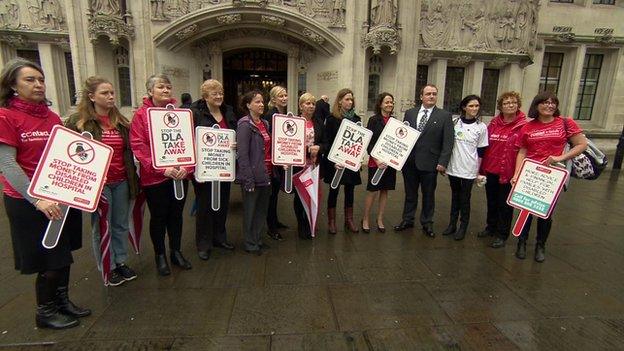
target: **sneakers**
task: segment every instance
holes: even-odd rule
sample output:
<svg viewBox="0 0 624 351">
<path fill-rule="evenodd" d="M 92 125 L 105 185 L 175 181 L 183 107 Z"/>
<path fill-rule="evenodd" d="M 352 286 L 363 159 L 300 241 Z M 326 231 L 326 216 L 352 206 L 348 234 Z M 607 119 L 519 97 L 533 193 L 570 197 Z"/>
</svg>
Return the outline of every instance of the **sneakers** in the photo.
<svg viewBox="0 0 624 351">
<path fill-rule="evenodd" d="M 122 276 L 125 281 L 129 281 L 134 280 L 137 276 L 137 275 L 131 268 L 124 264 L 122 264 L 117 266 L 116 271 Z"/>
<path fill-rule="evenodd" d="M 117 266 L 111 273 L 109 280 L 109 286 L 118 286 L 128 281 L 134 280 L 138 276 L 135 272 L 125 264 L 122 264 Z"/>
</svg>

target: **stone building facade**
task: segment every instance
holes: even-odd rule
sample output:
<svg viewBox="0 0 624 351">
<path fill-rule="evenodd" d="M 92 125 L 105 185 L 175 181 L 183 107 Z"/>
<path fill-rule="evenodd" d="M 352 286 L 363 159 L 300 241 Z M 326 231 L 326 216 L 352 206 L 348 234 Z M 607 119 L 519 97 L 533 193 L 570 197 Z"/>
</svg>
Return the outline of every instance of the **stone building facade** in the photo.
<svg viewBox="0 0 624 351">
<path fill-rule="evenodd" d="M 98 74 L 110 78 L 117 87 L 119 104 L 127 115 L 141 102 L 146 78 L 156 72 L 166 73 L 172 78 L 176 96 L 188 91 L 197 99 L 201 82 L 209 77 L 224 81 L 227 102 L 234 103 L 237 95 L 252 87 L 267 89 L 276 84 L 287 85 L 291 110 L 295 110 L 298 93 L 305 91 L 332 96 L 342 87 L 350 87 L 354 92 L 358 114 L 367 115 L 377 94 L 385 90 L 394 94 L 398 110 L 402 112 L 418 103 L 418 90 L 427 82 L 439 86 L 439 106 L 456 112 L 459 101 L 465 94 L 475 93 L 483 96 L 486 115 L 494 115 L 496 95 L 507 90 L 518 90 L 525 97 L 524 108 L 539 90 L 550 89 L 559 96 L 563 113 L 577 118 L 582 126 L 593 134 L 616 135 L 621 131 L 624 120 L 624 72 L 622 60 L 624 41 L 624 0 L 217 0 L 0 0 L 0 65 L 18 55 L 40 61 L 47 75 L 48 95 L 55 110 L 64 115 L 72 110 L 81 82 L 90 75 Z"/>
</svg>

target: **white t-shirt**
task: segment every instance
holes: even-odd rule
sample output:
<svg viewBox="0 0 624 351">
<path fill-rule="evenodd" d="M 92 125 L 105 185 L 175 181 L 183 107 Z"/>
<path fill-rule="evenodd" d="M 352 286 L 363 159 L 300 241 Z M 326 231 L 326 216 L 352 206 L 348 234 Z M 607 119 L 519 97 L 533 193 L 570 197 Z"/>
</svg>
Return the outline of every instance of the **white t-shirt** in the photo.
<svg viewBox="0 0 624 351">
<path fill-rule="evenodd" d="M 485 123 L 477 121 L 470 124 L 463 123 L 460 117 L 454 120 L 454 134 L 455 138 L 453 150 L 447 170 L 447 174 L 457 177 L 467 179 L 475 179 L 478 174 L 478 155 L 477 148 L 488 146 L 488 142 L 487 127 Z"/>
</svg>

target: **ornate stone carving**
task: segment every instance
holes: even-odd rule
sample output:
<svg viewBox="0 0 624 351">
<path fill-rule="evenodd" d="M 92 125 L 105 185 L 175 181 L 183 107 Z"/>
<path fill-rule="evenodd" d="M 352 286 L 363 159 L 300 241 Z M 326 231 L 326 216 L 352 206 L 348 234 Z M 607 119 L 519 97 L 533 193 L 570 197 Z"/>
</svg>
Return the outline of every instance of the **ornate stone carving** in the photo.
<svg viewBox="0 0 624 351">
<path fill-rule="evenodd" d="M 2 34 L 4 35 L 0 36 L 0 41 L 4 41 L 5 42 L 10 46 L 16 48 L 20 48 L 25 46 L 26 44 L 26 39 L 21 35 L 10 35 Z"/>
<path fill-rule="evenodd" d="M 503 67 L 508 64 L 509 60 L 507 57 L 498 57 L 489 63 L 489 65 L 490 67 L 499 69 Z"/>
<path fill-rule="evenodd" d="M 109 38 L 112 45 L 119 45 L 119 39 L 122 38 L 129 40 L 134 37 L 135 31 L 133 25 L 124 21 L 121 17 L 115 16 L 97 15 L 90 18 L 88 30 L 91 42 L 96 42 L 99 36 L 105 36 Z"/>
<path fill-rule="evenodd" d="M 119 0 L 90 0 L 89 5 L 90 9 L 93 14 L 108 15 L 120 15 L 120 11 Z"/>
<path fill-rule="evenodd" d="M 567 33 L 563 33 L 559 34 L 556 36 L 556 40 L 560 42 L 567 43 L 575 41 L 576 37 L 574 33 L 568 32 Z"/>
<path fill-rule="evenodd" d="M 421 9 L 421 47 L 443 50 L 466 50 L 488 52 L 501 52 L 519 54 L 533 54 L 537 33 L 537 15 L 540 1 L 532 0 L 502 0 L 498 1 L 480 0 L 424 0 Z"/>
<path fill-rule="evenodd" d="M 0 28 L 15 28 L 19 26 L 19 16 L 20 12 L 19 5 L 17 0 L 0 0 Z"/>
<path fill-rule="evenodd" d="M 55 41 L 57 46 L 59 46 L 62 50 L 66 51 L 70 51 L 71 50 L 70 47 L 69 39 L 64 37 L 60 38 L 57 38 L 53 41 Z"/>
<path fill-rule="evenodd" d="M 596 36 L 596 41 L 601 44 L 604 45 L 610 45 L 614 43 L 615 41 L 614 37 L 613 36 L 609 34 L 610 35 L 605 35 L 597 37 Z"/>
<path fill-rule="evenodd" d="M 362 40 L 362 46 L 365 48 L 371 47 L 374 54 L 380 54 L 383 46 L 388 47 L 390 54 L 393 55 L 400 49 L 400 45 L 401 41 L 398 31 L 394 28 L 383 26 L 378 26 L 378 27 L 371 29 L 371 31 L 365 34 Z"/>
<path fill-rule="evenodd" d="M 472 59 L 472 57 L 468 55 L 461 55 L 456 57 L 451 61 L 456 65 L 460 66 L 464 66 L 468 64 Z"/>
<path fill-rule="evenodd" d="M 154 20 L 159 21 L 168 20 L 167 16 L 165 14 L 165 0 L 150 0 L 151 19 Z"/>
<path fill-rule="evenodd" d="M 429 64 L 432 60 L 434 55 L 432 52 L 428 52 L 420 50 L 418 54 L 418 64 Z"/>
<path fill-rule="evenodd" d="M 223 25 L 232 24 L 242 21 L 242 15 L 240 14 L 229 14 L 225 15 L 219 16 L 216 19 L 219 24 L 225 24 Z"/>
<path fill-rule="evenodd" d="M 60 0 L 0 0 L 0 28 L 25 30 L 64 31 L 67 29 L 62 5 Z"/>
<path fill-rule="evenodd" d="M 197 24 L 193 24 L 186 27 L 175 34 L 178 39 L 183 40 L 191 36 L 195 33 L 197 32 L 198 28 L 199 28 Z"/>
<path fill-rule="evenodd" d="M 41 22 L 44 26 L 44 28 L 49 29 L 58 30 L 62 29 L 61 24 L 65 23 L 65 20 L 61 6 L 59 0 L 41 0 Z"/>
<path fill-rule="evenodd" d="M 371 27 L 379 26 L 383 26 L 396 27 L 398 11 L 398 0 L 373 0 L 371 6 Z"/>
<path fill-rule="evenodd" d="M 332 14 L 331 19 L 330 26 L 332 27 L 345 28 L 346 5 L 346 0 L 333 0 Z"/>
<path fill-rule="evenodd" d="M 313 31 L 308 28 L 303 28 L 302 33 L 305 36 L 309 38 L 314 42 L 318 44 L 323 44 L 323 43 L 325 40 L 322 36 L 317 33 Z"/>
<path fill-rule="evenodd" d="M 285 19 L 274 16 L 265 15 L 261 15 L 261 22 L 271 26 L 278 27 L 283 27 L 285 23 Z"/>
<path fill-rule="evenodd" d="M 340 72 L 333 70 L 335 71 L 327 71 L 319 72 L 317 75 L 317 79 L 320 81 L 333 81 L 338 79 L 339 73 Z"/>
</svg>

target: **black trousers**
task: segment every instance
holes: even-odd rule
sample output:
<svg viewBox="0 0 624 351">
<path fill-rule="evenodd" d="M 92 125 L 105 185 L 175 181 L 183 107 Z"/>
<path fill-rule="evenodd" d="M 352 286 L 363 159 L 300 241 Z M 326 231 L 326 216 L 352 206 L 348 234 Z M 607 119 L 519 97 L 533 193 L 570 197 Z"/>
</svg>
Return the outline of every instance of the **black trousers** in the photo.
<svg viewBox="0 0 624 351">
<path fill-rule="evenodd" d="M 212 182 L 200 183 L 193 181 L 197 204 L 196 221 L 196 246 L 198 251 L 207 251 L 212 249 L 214 244 L 223 243 L 227 241 L 226 223 L 229 208 L 229 204 L 231 184 L 230 182 L 221 182 L 220 205 L 219 210 L 215 211 L 212 208 Z"/>
<path fill-rule="evenodd" d="M 330 186 L 329 188 L 328 203 L 327 208 L 336 208 L 337 204 L 337 200 L 339 193 L 340 187 L 344 187 L 344 191 L 345 195 L 344 200 L 344 207 L 349 208 L 353 207 L 354 201 L 354 191 L 355 185 L 344 184 L 346 185 L 339 185 L 338 188 L 334 189 Z"/>
<path fill-rule="evenodd" d="M 281 179 L 274 174 L 271 178 L 271 192 L 269 200 L 269 205 L 266 219 L 269 232 L 273 233 L 277 232 L 278 222 L 279 222 L 277 214 L 277 205 L 280 191 L 281 187 Z"/>
<path fill-rule="evenodd" d="M 188 181 L 184 179 L 183 184 L 185 196 L 182 200 L 176 200 L 174 195 L 173 180 L 168 180 L 162 183 L 145 187 L 146 200 L 150 213 L 150 235 L 154 248 L 155 254 L 160 255 L 165 254 L 166 250 L 165 245 L 165 234 L 168 234 L 170 250 L 180 250 L 183 221 L 183 212 L 188 186 Z"/>
<path fill-rule="evenodd" d="M 470 217 L 470 209 L 471 193 L 474 181 L 474 179 L 468 179 L 448 175 L 452 194 L 450 218 L 451 223 L 456 223 L 459 217 L 461 225 L 465 228 L 468 226 Z"/>
<path fill-rule="evenodd" d="M 419 187 L 422 194 L 422 206 L 420 218 L 421 225 L 428 225 L 433 223 L 433 218 L 435 206 L 435 191 L 437 184 L 437 171 L 422 171 L 418 170 L 413 166 L 404 166 L 403 172 L 405 191 L 405 199 L 403 213 L 402 217 L 403 221 L 414 224 L 415 212 L 417 208 L 418 192 Z"/>
<path fill-rule="evenodd" d="M 504 240 L 507 240 L 509 236 L 511 228 L 513 216 L 513 207 L 509 206 L 506 201 L 511 189 L 511 183 L 501 184 L 499 182 L 499 176 L 495 174 L 486 173 L 487 181 L 485 186 L 487 203 L 487 210 L 486 229 L 491 232 L 495 233 L 498 237 Z"/>
<path fill-rule="evenodd" d="M 545 244 L 549 235 L 551 229 L 552 223 L 552 213 L 550 218 L 545 219 L 537 217 L 537 237 L 536 239 L 537 243 Z M 520 236 L 520 240 L 528 240 L 529 233 L 534 215 L 530 215 L 527 219 Z"/>
</svg>

